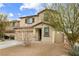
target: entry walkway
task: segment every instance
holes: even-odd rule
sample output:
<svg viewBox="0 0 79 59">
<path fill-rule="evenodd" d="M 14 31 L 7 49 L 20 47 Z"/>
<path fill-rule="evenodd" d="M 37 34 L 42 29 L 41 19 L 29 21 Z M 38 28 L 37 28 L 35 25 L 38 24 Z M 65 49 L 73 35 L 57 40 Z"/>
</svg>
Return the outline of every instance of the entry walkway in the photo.
<svg viewBox="0 0 79 59">
<path fill-rule="evenodd" d="M 0 42 L 0 49 L 6 48 L 16 45 L 22 44 L 23 43 L 16 40 L 8 40 Z"/>
</svg>

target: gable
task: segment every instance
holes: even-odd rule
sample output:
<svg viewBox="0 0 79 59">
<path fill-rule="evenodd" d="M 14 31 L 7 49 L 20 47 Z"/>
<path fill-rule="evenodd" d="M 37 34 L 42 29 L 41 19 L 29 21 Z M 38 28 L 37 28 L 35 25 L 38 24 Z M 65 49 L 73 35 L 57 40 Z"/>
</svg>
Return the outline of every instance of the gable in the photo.
<svg viewBox="0 0 79 59">
<path fill-rule="evenodd" d="M 43 27 L 44 24 L 50 26 L 49 24 L 44 22 L 39 22 L 41 23 L 38 23 L 32 26 L 32 27 L 36 28 L 36 27 L 40 28 Z"/>
</svg>

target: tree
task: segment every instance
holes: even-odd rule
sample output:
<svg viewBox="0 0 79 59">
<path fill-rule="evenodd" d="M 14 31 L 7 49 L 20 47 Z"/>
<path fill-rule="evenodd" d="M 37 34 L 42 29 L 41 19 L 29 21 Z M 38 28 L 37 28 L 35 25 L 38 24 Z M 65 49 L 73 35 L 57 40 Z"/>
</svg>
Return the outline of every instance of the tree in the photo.
<svg viewBox="0 0 79 59">
<path fill-rule="evenodd" d="M 74 44 L 78 39 L 79 38 L 79 5 L 74 3 L 74 4 L 66 4 L 63 6 L 62 4 L 59 4 L 58 8 L 57 8 L 58 10 L 54 10 L 51 8 L 53 5 L 50 5 L 49 7 L 46 7 L 52 11 L 48 11 L 46 12 L 48 14 L 48 18 L 49 18 L 49 23 L 54 29 L 58 31 L 64 32 L 67 37 L 70 45 L 71 45 L 72 48 Z M 57 7 L 56 5 L 55 7 Z M 50 7 L 50 8 L 49 8 Z"/>
<path fill-rule="evenodd" d="M 6 28 L 9 24 L 9 22 L 7 22 L 7 15 L 1 14 L 0 15 L 0 40 L 3 40 L 4 35 L 5 31 L 7 28 Z"/>
</svg>

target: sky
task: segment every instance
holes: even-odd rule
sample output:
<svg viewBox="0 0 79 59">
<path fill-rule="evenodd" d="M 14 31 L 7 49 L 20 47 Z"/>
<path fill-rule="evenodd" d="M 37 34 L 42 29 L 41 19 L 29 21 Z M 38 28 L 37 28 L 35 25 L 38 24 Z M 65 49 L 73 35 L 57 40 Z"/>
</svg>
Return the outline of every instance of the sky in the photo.
<svg viewBox="0 0 79 59">
<path fill-rule="evenodd" d="M 0 3 L 0 13 L 3 13 L 8 15 L 9 20 L 18 20 L 19 18 L 19 17 L 32 15 L 36 15 L 39 11 L 43 10 L 45 5 L 47 4 L 44 3 Z"/>
</svg>

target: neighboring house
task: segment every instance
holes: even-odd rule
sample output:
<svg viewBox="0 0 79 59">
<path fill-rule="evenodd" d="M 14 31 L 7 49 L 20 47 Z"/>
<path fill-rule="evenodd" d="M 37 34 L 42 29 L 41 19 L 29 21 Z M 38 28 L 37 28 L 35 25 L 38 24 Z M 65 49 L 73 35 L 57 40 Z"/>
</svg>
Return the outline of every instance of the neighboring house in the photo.
<svg viewBox="0 0 79 59">
<path fill-rule="evenodd" d="M 14 20 L 12 21 L 8 21 L 9 25 L 9 26 L 6 27 L 6 29 L 4 37 L 6 39 L 15 39 L 15 32 L 14 28 L 19 26 L 19 21 Z"/>
<path fill-rule="evenodd" d="M 26 40 L 35 41 L 48 42 L 55 43 L 56 42 L 60 42 L 60 43 L 64 42 L 63 33 L 62 32 L 58 32 L 53 29 L 49 24 L 47 21 L 48 21 L 47 14 L 44 12 L 48 11 L 50 11 L 46 9 L 40 12 L 36 15 L 30 16 L 20 17 L 21 20 L 17 22 L 18 24 L 18 26 L 14 28 L 14 34 L 15 32 L 14 36 L 15 34 L 15 39 L 18 40 Z M 53 19 L 52 18 L 52 20 L 53 20 Z"/>
</svg>

